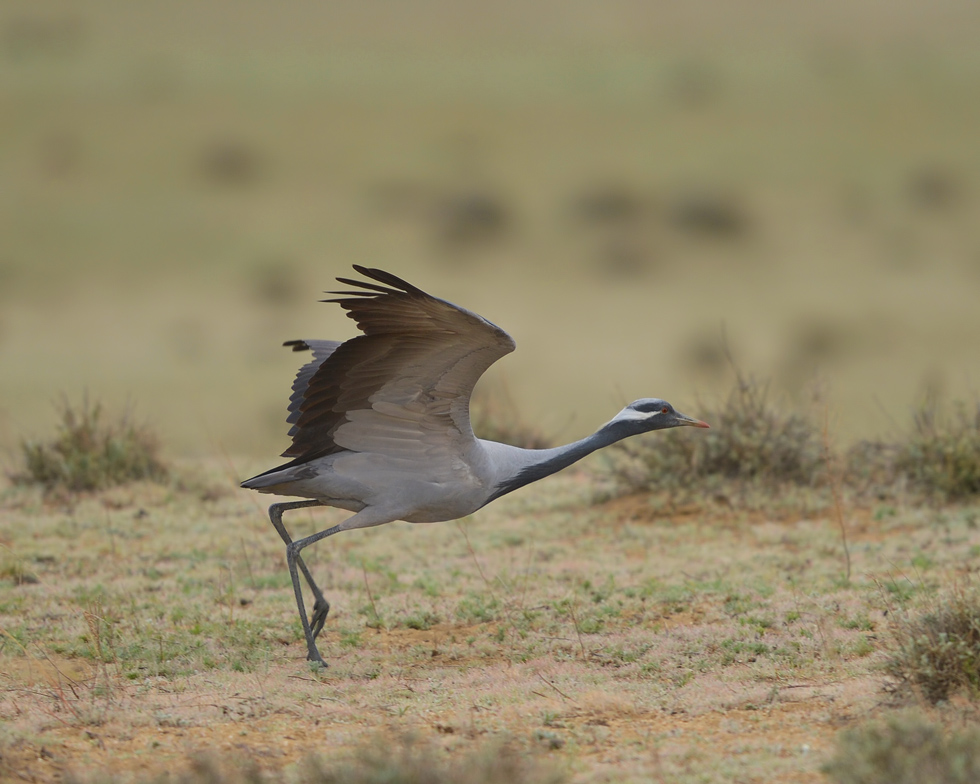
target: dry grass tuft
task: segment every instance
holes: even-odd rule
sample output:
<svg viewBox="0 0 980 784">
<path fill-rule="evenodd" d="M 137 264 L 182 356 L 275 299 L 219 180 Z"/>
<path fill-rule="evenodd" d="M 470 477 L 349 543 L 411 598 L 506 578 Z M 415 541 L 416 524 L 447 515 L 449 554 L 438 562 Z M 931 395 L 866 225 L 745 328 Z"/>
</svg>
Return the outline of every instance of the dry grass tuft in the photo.
<svg viewBox="0 0 980 784">
<path fill-rule="evenodd" d="M 623 442 L 610 451 L 610 469 L 616 494 L 646 491 L 676 491 L 698 487 L 700 492 L 716 490 L 726 483 L 763 483 L 769 485 L 789 484 L 808 487 L 819 484 L 824 478 L 825 463 L 819 429 L 807 418 L 797 413 L 786 413 L 770 403 L 767 386 L 738 374 L 736 383 L 723 405 L 696 414 L 710 423 L 712 429 L 691 434 L 684 429 Z"/>
<path fill-rule="evenodd" d="M 935 606 L 918 616 L 900 620 L 894 628 L 897 646 L 886 664 L 886 671 L 898 680 L 898 688 L 921 694 L 933 704 L 945 699 L 960 689 L 966 689 L 973 695 L 980 694 L 980 591 L 976 588 L 957 588 L 936 600 Z"/>
<path fill-rule="evenodd" d="M 101 403 L 90 404 L 87 397 L 80 406 L 74 407 L 66 401 L 62 403 L 61 418 L 55 438 L 47 443 L 24 440 L 20 443 L 25 465 L 24 472 L 10 476 L 14 484 L 40 484 L 46 492 L 97 490 L 138 480 L 162 481 L 168 477 L 170 471 L 158 456 L 159 445 L 155 436 L 144 427 L 136 426 L 125 413 L 117 422 L 103 422 Z"/>
<path fill-rule="evenodd" d="M 972 784 L 980 779 L 980 730 L 973 728 L 946 733 L 940 725 L 930 721 L 920 713 L 900 713 L 884 720 L 871 722 L 842 734 L 834 757 L 823 770 L 836 784 L 919 784 L 924 781 L 933 784 Z"/>
</svg>

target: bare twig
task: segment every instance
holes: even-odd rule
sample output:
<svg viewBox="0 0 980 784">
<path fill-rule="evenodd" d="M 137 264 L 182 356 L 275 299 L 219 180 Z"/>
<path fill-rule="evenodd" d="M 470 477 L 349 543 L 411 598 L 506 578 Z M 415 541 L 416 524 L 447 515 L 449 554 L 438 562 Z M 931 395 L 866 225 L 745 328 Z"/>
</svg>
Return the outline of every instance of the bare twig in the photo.
<svg viewBox="0 0 980 784">
<path fill-rule="evenodd" d="M 361 567 L 362 565 L 362 573 L 366 591 L 368 596 L 374 618 L 379 625 L 384 625 L 380 615 L 377 610 L 375 602 L 369 583 L 366 570 L 366 567 L 362 559 Z"/>
<path fill-rule="evenodd" d="M 466 543 L 469 552 L 477 568 L 480 575 L 494 599 L 496 599 L 491 583 L 486 576 L 472 546 L 467 533 L 460 520 L 456 520 L 456 525 L 462 534 Z"/>
<path fill-rule="evenodd" d="M 561 690 L 554 684 L 546 679 L 540 672 L 536 673 L 541 680 L 547 685 L 553 689 L 564 699 L 577 704 L 575 700 Z"/>
<path fill-rule="evenodd" d="M 528 547 L 527 562 L 525 567 L 522 591 L 519 604 L 519 608 L 523 613 L 524 609 L 524 605 L 528 587 L 529 576 L 531 563 L 531 559 L 533 554 L 533 550 L 529 543 Z"/>
<path fill-rule="evenodd" d="M 257 586 L 254 577 L 250 563 L 250 561 L 243 537 L 240 537 L 240 542 L 245 561 L 250 584 L 253 590 L 255 590 Z"/>
<path fill-rule="evenodd" d="M 573 621 L 574 626 L 577 636 L 583 659 L 583 660 L 587 660 L 588 656 L 582 637 L 579 623 L 576 616 L 574 604 L 575 604 L 574 596 L 572 601 L 569 605 L 569 611 Z"/>
</svg>

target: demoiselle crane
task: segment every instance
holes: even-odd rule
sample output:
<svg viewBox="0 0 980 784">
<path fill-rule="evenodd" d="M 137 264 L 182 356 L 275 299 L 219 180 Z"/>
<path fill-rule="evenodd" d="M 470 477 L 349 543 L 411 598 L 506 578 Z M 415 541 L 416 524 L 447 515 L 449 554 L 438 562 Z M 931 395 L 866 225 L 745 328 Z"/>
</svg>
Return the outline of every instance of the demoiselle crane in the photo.
<svg viewBox="0 0 980 784">
<path fill-rule="evenodd" d="M 371 281 L 338 278 L 339 282 L 356 290 L 331 292 L 339 298 L 326 300 L 344 308 L 364 334 L 346 341 L 296 340 L 284 343 L 295 351 L 312 351 L 312 360 L 298 370 L 288 408 L 292 445 L 281 455 L 292 460 L 243 482 L 241 487 L 308 500 L 272 504 L 269 518 L 285 543 L 288 567 L 311 661 L 326 666 L 315 644 L 330 608 L 300 555 L 303 548 L 337 533 L 401 520 L 413 523 L 447 521 L 469 515 L 499 497 L 563 469 L 599 449 L 632 435 L 680 426 L 709 427 L 706 423 L 680 413 L 664 400 L 651 398 L 635 400 L 589 437 L 551 449 L 526 449 L 476 438 L 470 425 L 469 404 L 474 386 L 490 365 L 516 348 L 513 339 L 500 328 L 472 312 L 428 294 L 388 272 L 354 265 L 354 269 Z M 282 521 L 284 511 L 317 505 L 335 506 L 355 513 L 340 524 L 293 542 Z M 312 617 L 307 619 L 299 572 L 314 594 Z"/>
</svg>

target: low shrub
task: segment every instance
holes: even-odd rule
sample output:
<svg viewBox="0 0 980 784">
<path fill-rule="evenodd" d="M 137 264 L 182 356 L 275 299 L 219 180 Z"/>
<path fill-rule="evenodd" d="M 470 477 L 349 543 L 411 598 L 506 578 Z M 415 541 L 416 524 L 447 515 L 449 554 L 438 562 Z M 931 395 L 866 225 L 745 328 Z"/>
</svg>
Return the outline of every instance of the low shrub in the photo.
<svg viewBox="0 0 980 784">
<path fill-rule="evenodd" d="M 21 449 L 25 465 L 23 472 L 10 476 L 15 484 L 38 484 L 48 491 L 76 491 L 96 490 L 137 480 L 163 481 L 170 473 L 158 455 L 158 441 L 148 429 L 133 424 L 125 414 L 115 423 L 103 421 L 101 404 L 90 404 L 86 397 L 80 407 L 74 407 L 66 401 L 62 404 L 61 417 L 55 438 L 49 442 L 22 440 Z"/>
<path fill-rule="evenodd" d="M 876 720 L 841 734 L 834 757 L 824 767 L 824 771 L 835 784 L 971 784 L 980 780 L 980 730 L 974 727 L 947 733 L 940 724 L 930 721 L 919 712 L 893 714 L 885 720 Z"/>
<path fill-rule="evenodd" d="M 932 703 L 948 698 L 955 691 L 966 690 L 975 696 L 980 693 L 980 591 L 976 588 L 958 588 L 937 598 L 933 607 L 915 616 L 901 616 L 894 624 L 895 647 L 886 664 L 886 671 L 897 680 L 896 689 L 921 694 Z"/>
</svg>

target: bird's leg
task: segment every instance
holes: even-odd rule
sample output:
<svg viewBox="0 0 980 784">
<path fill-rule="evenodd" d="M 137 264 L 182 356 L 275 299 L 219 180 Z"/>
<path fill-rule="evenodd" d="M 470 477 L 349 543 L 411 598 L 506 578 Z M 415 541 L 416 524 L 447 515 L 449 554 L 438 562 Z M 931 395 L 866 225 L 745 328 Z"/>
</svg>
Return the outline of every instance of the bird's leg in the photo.
<svg viewBox="0 0 980 784">
<path fill-rule="evenodd" d="M 312 635 L 314 639 L 318 636 L 323 627 L 330 608 L 321 591 L 315 583 L 309 570 L 301 557 L 297 557 L 297 564 L 312 592 L 315 598 L 311 620 Z M 313 506 L 322 505 L 318 500 L 305 500 L 303 501 L 276 503 L 268 509 L 270 520 L 286 545 L 290 546 L 293 542 L 282 521 L 282 516 L 285 511 Z"/>
<path fill-rule="evenodd" d="M 323 667 L 327 666 L 320 655 L 315 642 L 315 635 L 307 619 L 297 567 L 302 563 L 300 552 L 305 547 L 344 529 L 344 523 L 288 544 L 286 550 L 288 567 L 293 585 L 298 610 L 302 622 L 308 648 L 308 660 L 318 663 Z"/>
</svg>

